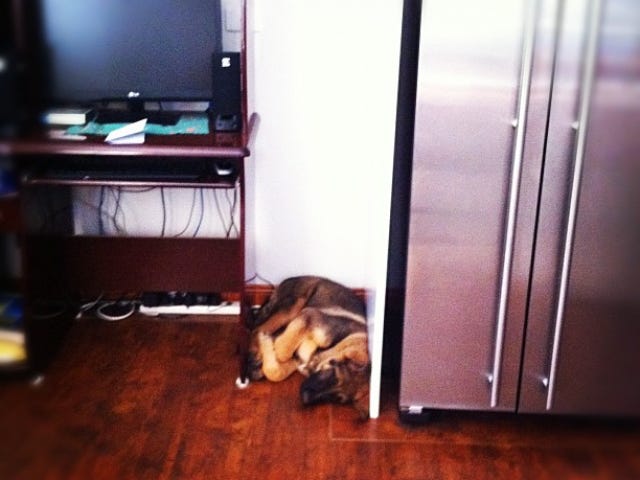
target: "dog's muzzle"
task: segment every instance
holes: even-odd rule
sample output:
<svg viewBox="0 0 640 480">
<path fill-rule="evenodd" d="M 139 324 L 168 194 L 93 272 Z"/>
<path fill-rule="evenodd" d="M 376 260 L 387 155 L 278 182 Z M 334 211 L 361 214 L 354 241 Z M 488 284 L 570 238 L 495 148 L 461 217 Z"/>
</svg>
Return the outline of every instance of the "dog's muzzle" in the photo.
<svg viewBox="0 0 640 480">
<path fill-rule="evenodd" d="M 303 405 L 307 406 L 327 402 L 345 402 L 347 399 L 337 391 L 338 381 L 334 368 L 330 368 L 313 373 L 304 380 L 300 388 L 300 397 Z"/>
</svg>

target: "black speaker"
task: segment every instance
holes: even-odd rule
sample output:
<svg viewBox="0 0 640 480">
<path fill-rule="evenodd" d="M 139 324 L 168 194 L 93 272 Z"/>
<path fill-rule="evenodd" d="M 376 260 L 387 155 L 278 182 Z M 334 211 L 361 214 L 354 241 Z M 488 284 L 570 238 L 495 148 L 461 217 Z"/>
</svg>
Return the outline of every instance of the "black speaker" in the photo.
<svg viewBox="0 0 640 480">
<path fill-rule="evenodd" d="M 15 39 L 14 36 L 14 27 L 13 2 L 4 1 L 0 1 L 0 136 L 4 136 L 12 132 L 17 121 L 17 81 L 16 77 L 17 73 L 17 67 L 13 48 Z"/>
<path fill-rule="evenodd" d="M 214 120 L 214 129 L 217 131 L 235 131 L 240 129 L 242 116 L 242 100 L 241 77 L 240 53 L 236 52 L 222 52 L 213 54 L 212 82 L 213 92 L 211 110 Z"/>
<path fill-rule="evenodd" d="M 17 72 L 15 56 L 5 51 L 0 51 L 0 136 L 8 136 L 13 134 L 17 129 L 19 121 L 18 116 L 18 107 Z"/>
</svg>

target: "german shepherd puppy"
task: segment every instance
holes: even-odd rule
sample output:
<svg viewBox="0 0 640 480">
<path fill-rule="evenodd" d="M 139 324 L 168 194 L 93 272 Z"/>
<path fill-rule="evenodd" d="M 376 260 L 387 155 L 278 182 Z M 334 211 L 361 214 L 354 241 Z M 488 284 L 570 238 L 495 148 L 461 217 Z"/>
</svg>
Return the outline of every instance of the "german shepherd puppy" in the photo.
<svg viewBox="0 0 640 480">
<path fill-rule="evenodd" d="M 284 380 L 297 370 L 307 376 L 300 387 L 300 394 L 303 405 L 310 405 L 322 402 L 353 403 L 361 417 L 368 417 L 369 378 L 370 372 L 365 307 L 363 301 L 348 288 L 325 278 L 310 276 L 287 278 L 276 289 L 256 314 L 250 327 L 252 331 L 247 363 L 248 375 L 251 380 L 267 379 L 275 382 Z"/>
</svg>

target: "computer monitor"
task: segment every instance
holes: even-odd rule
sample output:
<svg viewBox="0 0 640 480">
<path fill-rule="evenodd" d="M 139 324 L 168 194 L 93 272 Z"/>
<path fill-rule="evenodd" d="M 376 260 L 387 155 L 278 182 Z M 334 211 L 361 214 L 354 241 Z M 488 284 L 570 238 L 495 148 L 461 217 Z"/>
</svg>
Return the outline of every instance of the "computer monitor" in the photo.
<svg viewBox="0 0 640 480">
<path fill-rule="evenodd" d="M 124 101 L 137 108 L 149 101 L 209 101 L 213 98 L 212 65 L 214 54 L 222 52 L 222 26 L 220 0 L 38 0 L 41 64 L 45 101 L 52 105 L 87 105 L 102 102 Z"/>
</svg>

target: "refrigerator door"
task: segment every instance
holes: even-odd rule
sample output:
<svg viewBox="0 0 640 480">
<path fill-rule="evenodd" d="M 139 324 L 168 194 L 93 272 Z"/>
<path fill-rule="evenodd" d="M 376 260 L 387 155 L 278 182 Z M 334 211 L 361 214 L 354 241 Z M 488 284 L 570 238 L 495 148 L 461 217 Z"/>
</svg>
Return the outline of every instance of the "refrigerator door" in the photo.
<svg viewBox="0 0 640 480">
<path fill-rule="evenodd" d="M 400 410 L 415 412 L 423 408 L 485 409 L 515 410 L 535 217 L 547 112 L 552 59 L 555 2 L 500 0 L 430 0 L 422 6 L 410 210 L 406 289 L 400 391 Z"/>
<path fill-rule="evenodd" d="M 564 15 L 563 33 L 553 94 L 533 277 L 529 318 L 527 329 L 519 411 L 619 415 L 640 414 L 640 212 L 640 3 L 635 0 L 609 0 L 602 3 L 599 16 L 596 8 L 590 10 L 582 0 L 570 0 Z M 596 36 L 593 71 L 589 73 L 589 40 L 590 33 Z M 589 16 L 597 19 L 590 26 Z"/>
</svg>

